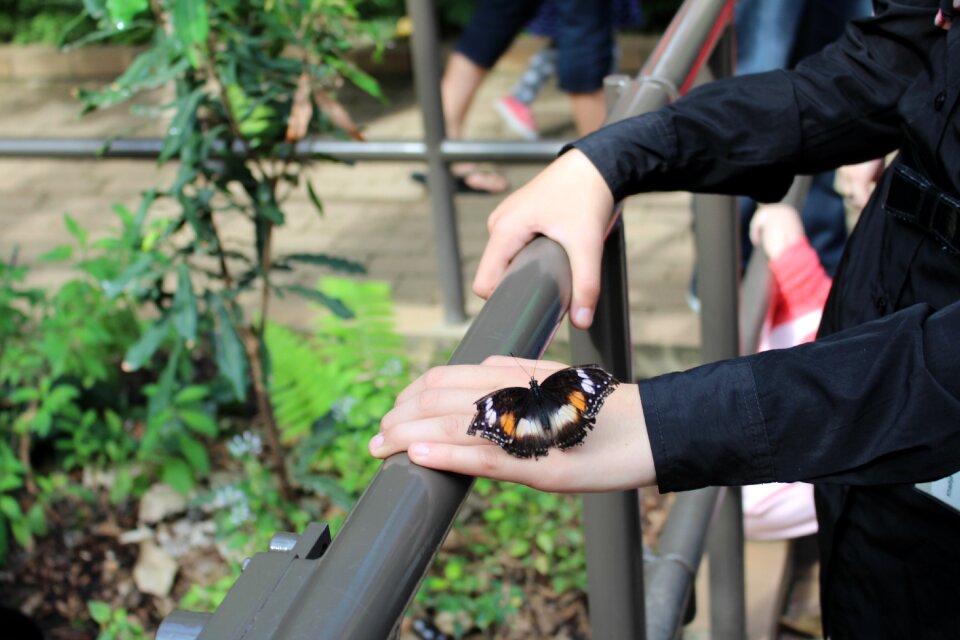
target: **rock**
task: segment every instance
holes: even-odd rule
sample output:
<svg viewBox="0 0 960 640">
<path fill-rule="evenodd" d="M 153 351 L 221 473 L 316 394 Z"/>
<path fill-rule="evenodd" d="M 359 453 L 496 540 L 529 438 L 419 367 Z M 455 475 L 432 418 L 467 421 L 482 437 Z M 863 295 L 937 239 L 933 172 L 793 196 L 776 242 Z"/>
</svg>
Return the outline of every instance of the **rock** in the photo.
<svg viewBox="0 0 960 640">
<path fill-rule="evenodd" d="M 172 515 L 185 511 L 187 504 L 187 498 L 167 484 L 160 483 L 152 485 L 140 500 L 138 521 L 147 524 L 154 524 Z"/>
<path fill-rule="evenodd" d="M 121 544 L 138 544 L 154 538 L 154 530 L 148 527 L 139 527 L 136 529 L 125 531 L 119 535 L 118 540 Z"/>
<path fill-rule="evenodd" d="M 175 560 L 151 541 L 146 541 L 141 544 L 139 558 L 133 570 L 133 578 L 138 590 L 142 593 L 150 594 L 160 597 L 165 597 L 169 594 L 179 567 Z"/>
</svg>

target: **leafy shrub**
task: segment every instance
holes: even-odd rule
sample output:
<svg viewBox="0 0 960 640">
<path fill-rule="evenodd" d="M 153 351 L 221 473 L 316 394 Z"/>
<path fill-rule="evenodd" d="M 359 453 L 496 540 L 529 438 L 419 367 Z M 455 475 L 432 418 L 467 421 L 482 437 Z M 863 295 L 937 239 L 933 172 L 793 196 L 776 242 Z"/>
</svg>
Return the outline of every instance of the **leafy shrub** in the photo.
<svg viewBox="0 0 960 640">
<path fill-rule="evenodd" d="M 81 40 L 88 43 L 124 30 L 149 30 L 151 44 L 120 77 L 102 89 L 78 92 L 88 111 L 124 102 L 140 92 L 170 83 L 175 89 L 171 118 L 158 161 L 178 160 L 178 173 L 172 184 L 146 193 L 135 231 L 138 258 L 105 285 L 109 296 L 127 298 L 154 311 L 152 319 L 124 357 L 126 371 L 162 365 L 162 374 L 148 393 L 147 444 L 159 446 L 155 453 L 180 456 L 164 466 L 164 477 L 187 490 L 208 465 L 191 432 L 215 435 L 207 419 L 201 427 L 196 409 L 211 417 L 213 405 L 253 401 L 263 425 L 270 471 L 275 474 L 284 500 L 294 497 L 285 469 L 284 452 L 267 389 L 271 361 L 264 338 L 272 296 L 305 295 L 342 313 L 342 305 L 301 286 L 284 284 L 281 275 L 304 263 L 352 273 L 364 271 L 360 264 L 322 254 L 276 255 L 273 249 L 274 230 L 287 221 L 281 205 L 294 189 L 303 187 L 321 214 L 323 206 L 307 180 L 307 160 L 297 156 L 295 143 L 306 135 L 337 132 L 358 135 L 334 96 L 344 79 L 379 97 L 376 81 L 350 63 L 347 54 L 366 26 L 356 13 L 356 0 L 343 2 L 253 0 L 206 2 L 202 0 L 85 0 L 85 8 L 101 30 Z M 214 361 L 217 375 L 202 382 L 210 386 L 210 396 L 191 410 L 178 406 L 178 389 L 197 382 L 196 361 Z M 243 241 L 228 241 L 220 230 L 227 222 L 248 232 Z M 256 295 L 260 318 L 254 318 L 240 302 L 242 295 Z M 161 199 L 177 206 L 173 214 L 147 217 Z"/>
<path fill-rule="evenodd" d="M 98 283 L 123 268 L 130 256 L 130 248 L 114 238 L 91 241 L 86 231 L 67 215 L 64 222 L 75 241 L 72 245 L 59 247 L 42 258 L 48 261 L 75 258 L 79 275 L 52 293 L 22 286 L 28 270 L 16 264 L 16 257 L 7 262 L 0 260 L 0 560 L 6 554 L 8 527 L 19 545 L 30 546 L 33 535 L 45 530 L 43 479 L 33 468 L 36 443 L 51 443 L 62 456 L 59 462 L 63 469 L 126 462 L 134 448 L 132 436 L 117 412 L 126 412 L 128 399 L 124 393 L 119 364 L 126 349 L 136 337 L 136 321 L 132 308 L 124 301 L 107 299 Z M 23 490 L 28 494 L 27 509 L 12 495 Z M 118 211 L 123 226 L 129 221 Z"/>
<path fill-rule="evenodd" d="M 510 619 L 518 614 L 524 601 L 517 584 L 541 584 L 556 596 L 572 591 L 584 591 L 587 586 L 580 499 L 574 496 L 545 493 L 523 486 L 480 479 L 474 486 L 474 499 L 480 499 L 455 525 L 454 546 L 446 545 L 440 553 L 430 576 L 425 580 L 417 597 L 418 604 L 435 616 L 443 614 L 454 621 L 454 631 L 457 636 L 474 629 L 483 631 L 510 624 Z"/>
<path fill-rule="evenodd" d="M 392 406 L 395 397 L 410 379 L 403 341 L 393 328 L 393 308 L 388 284 L 381 282 L 349 280 L 329 277 L 322 279 L 317 291 L 323 296 L 339 299 L 350 313 L 348 318 L 320 308 L 312 335 L 306 338 L 277 325 L 269 325 L 267 332 L 267 343 L 273 356 L 273 373 L 270 387 L 283 440 L 292 447 L 293 475 L 297 484 L 332 501 L 340 513 L 331 523 L 335 528 L 369 482 L 380 463 L 366 452 L 367 441 L 377 432 L 380 419 Z"/>
</svg>

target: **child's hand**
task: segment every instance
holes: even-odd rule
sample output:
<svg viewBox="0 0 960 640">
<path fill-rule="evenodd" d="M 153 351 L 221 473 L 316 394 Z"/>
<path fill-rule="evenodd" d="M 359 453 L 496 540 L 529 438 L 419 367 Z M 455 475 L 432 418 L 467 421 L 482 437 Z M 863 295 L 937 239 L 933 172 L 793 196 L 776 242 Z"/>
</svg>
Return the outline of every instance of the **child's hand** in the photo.
<svg viewBox="0 0 960 640">
<path fill-rule="evenodd" d="M 840 168 L 837 173 L 837 190 L 843 194 L 846 202 L 859 212 L 865 207 L 884 169 L 884 159 L 877 159 L 854 165 L 848 165 Z"/>
<path fill-rule="evenodd" d="M 773 260 L 780 256 L 786 249 L 805 237 L 805 233 L 801 219 L 796 209 L 789 205 L 782 204 L 762 205 L 754 215 L 750 224 L 750 238 L 753 245 L 762 247 L 769 259 Z"/>
<path fill-rule="evenodd" d="M 612 194 L 600 173 L 582 152 L 574 149 L 562 155 L 526 185 L 504 200 L 488 218 L 490 237 L 483 253 L 473 285 L 474 293 L 487 299 L 499 283 L 510 263 L 519 251 L 537 235 L 544 235 L 559 243 L 565 250 L 570 260 L 573 288 L 570 312 L 571 321 L 580 328 L 589 328 L 600 289 L 600 265 L 604 239 L 610 225 L 614 202 Z"/>
<path fill-rule="evenodd" d="M 491 442 L 478 436 L 467 436 L 467 428 L 475 413 L 474 402 L 490 392 L 509 386 L 527 387 L 530 379 L 523 369 L 535 372 L 540 381 L 565 365 L 493 356 L 481 365 L 444 366 L 431 369 L 412 383 L 398 396 L 395 406 L 381 421 L 381 431 L 369 443 L 370 454 L 382 458 L 406 450 L 412 461 L 421 466 L 522 483 L 538 489 L 560 492 L 584 492 L 622 490 L 655 483 L 655 473 L 637 385 L 622 384 L 607 398 L 597 417 L 596 424 L 581 445 L 562 451 L 554 449 L 547 456 L 536 459 L 524 459 L 513 457 Z"/>
</svg>

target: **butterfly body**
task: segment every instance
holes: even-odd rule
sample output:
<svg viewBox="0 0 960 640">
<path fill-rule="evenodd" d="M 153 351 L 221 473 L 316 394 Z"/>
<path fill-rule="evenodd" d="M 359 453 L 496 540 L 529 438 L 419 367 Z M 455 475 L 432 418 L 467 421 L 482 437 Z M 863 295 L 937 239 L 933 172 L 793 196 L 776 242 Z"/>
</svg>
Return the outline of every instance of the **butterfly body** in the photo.
<svg viewBox="0 0 960 640">
<path fill-rule="evenodd" d="M 497 444 L 512 455 L 523 458 L 545 456 L 552 445 L 565 450 L 581 443 L 593 425 L 604 400 L 614 389 L 618 383 L 614 377 L 596 365 L 586 365 L 559 370 L 540 383 L 531 377 L 529 388 L 513 387 L 498 390 L 476 401 L 477 412 L 468 429 L 468 435 L 479 435 Z"/>
</svg>

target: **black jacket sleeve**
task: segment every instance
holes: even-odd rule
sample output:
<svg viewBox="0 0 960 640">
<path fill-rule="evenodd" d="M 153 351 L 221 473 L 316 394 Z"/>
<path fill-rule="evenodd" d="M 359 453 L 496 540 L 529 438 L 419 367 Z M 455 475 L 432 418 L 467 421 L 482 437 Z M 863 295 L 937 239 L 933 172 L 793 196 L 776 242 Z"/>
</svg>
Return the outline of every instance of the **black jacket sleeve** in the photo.
<svg viewBox="0 0 960 640">
<path fill-rule="evenodd" d="M 856 485 L 885 485 L 936 480 L 960 469 L 960 363 L 948 347 L 960 330 L 960 305 L 960 301 L 934 313 L 927 305 L 917 305 L 805 345 L 721 362 L 640 382 L 640 392 L 660 487 L 664 492 L 715 485 L 739 485 L 778 481 L 802 481 Z"/>
<path fill-rule="evenodd" d="M 938 0 L 901 0 L 877 3 L 877 16 L 851 23 L 842 38 L 791 71 L 777 71 L 710 82 L 660 111 L 617 122 L 575 143 L 599 169 L 617 200 L 637 192 L 677 190 L 748 195 L 765 202 L 781 198 L 794 177 L 886 155 L 902 142 L 900 100 L 921 75 L 932 73 L 927 61 L 933 47 L 945 47 L 946 32 L 933 26 Z"/>
</svg>

